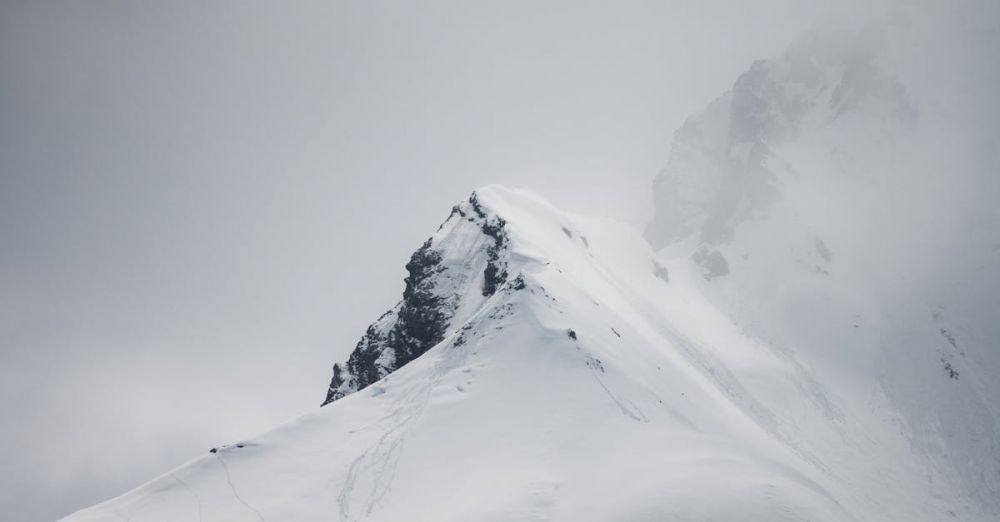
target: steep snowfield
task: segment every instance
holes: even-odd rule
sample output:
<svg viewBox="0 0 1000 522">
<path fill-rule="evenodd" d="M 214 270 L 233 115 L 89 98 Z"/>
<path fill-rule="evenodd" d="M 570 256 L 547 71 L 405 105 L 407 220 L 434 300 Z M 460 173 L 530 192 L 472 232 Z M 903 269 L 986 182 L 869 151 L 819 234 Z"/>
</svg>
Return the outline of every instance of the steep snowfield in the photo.
<svg viewBox="0 0 1000 522">
<path fill-rule="evenodd" d="M 564 214 L 530 193 L 493 186 L 478 190 L 475 201 L 488 220 L 503 218 L 505 278 L 492 295 L 483 293 L 490 242 L 470 214 L 472 203 L 464 201 L 427 244 L 444 252 L 462 251 L 471 263 L 447 255 L 447 275 L 431 286 L 435 295 L 458 297 L 441 342 L 383 379 L 274 431 L 209 453 L 123 496 L 70 516 L 68 521 L 387 521 L 410 520 L 461 521 L 562 520 L 568 521 L 943 520 L 953 511 L 962 520 L 990 519 L 967 510 L 960 483 L 911 450 L 914 430 L 886 398 L 863 387 L 835 361 L 802 364 L 793 349 L 779 349 L 748 336 L 704 298 L 701 273 L 681 267 L 667 274 L 639 233 L 619 223 Z M 865 409 L 854 408 L 858 395 L 868 402 Z"/>
</svg>

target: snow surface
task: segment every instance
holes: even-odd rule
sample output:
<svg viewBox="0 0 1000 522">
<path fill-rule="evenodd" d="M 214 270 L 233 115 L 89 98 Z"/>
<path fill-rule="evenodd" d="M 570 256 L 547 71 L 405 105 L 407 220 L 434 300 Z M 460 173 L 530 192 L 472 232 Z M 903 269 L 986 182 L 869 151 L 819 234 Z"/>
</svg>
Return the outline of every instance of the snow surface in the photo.
<svg viewBox="0 0 1000 522">
<path fill-rule="evenodd" d="M 855 408 L 856 381 L 835 366 L 806 368 L 793 354 L 749 337 L 703 296 L 703 279 L 698 271 L 671 270 L 665 282 L 646 241 L 628 225 L 562 213 L 531 193 L 492 186 L 476 191 L 485 210 L 504 217 L 509 238 L 508 284 L 467 312 L 439 345 L 377 383 L 273 431 L 205 455 L 122 496 L 68 517 L 68 521 L 317 521 L 702 520 L 940 520 L 966 502 L 959 484 L 937 470 L 909 446 L 913 431 L 883 395 L 862 387 L 866 408 Z M 437 234 L 479 233 L 472 227 L 448 227 Z"/>
</svg>

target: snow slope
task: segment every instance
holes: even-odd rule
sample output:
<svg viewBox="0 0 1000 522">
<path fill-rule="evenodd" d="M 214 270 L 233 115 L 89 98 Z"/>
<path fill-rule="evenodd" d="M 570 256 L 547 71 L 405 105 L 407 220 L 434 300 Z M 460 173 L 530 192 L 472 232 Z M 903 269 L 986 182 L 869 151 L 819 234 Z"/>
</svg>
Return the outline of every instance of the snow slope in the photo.
<svg viewBox="0 0 1000 522">
<path fill-rule="evenodd" d="M 965 520 L 989 519 L 965 509 L 961 484 L 948 474 L 933 475 L 934 485 L 926 483 L 931 464 L 912 452 L 907 441 L 912 432 L 889 401 L 872 396 L 868 411 L 855 411 L 851 397 L 838 395 L 853 388 L 853 376 L 804 366 L 793 353 L 752 338 L 704 298 L 700 272 L 666 272 L 638 232 L 620 223 L 565 214 L 528 192 L 491 186 L 459 205 L 425 247 L 446 253 L 442 276 L 424 290 L 451 300 L 442 340 L 414 360 L 372 384 L 337 398 L 330 405 L 264 435 L 219 448 L 125 495 L 68 517 L 66 521 L 340 521 L 681 520 L 689 521 L 784 520 L 942 520 L 950 510 Z M 491 223 L 503 222 L 503 250 L 493 257 L 472 202 Z M 486 292 L 488 259 L 504 261 L 503 280 L 492 293 Z"/>
</svg>

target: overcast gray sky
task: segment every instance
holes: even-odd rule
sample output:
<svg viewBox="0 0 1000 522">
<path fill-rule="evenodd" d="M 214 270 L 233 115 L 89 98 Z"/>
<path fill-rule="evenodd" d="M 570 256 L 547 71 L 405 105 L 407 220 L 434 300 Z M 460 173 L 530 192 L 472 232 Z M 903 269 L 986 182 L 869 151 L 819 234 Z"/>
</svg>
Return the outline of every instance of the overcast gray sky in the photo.
<svg viewBox="0 0 1000 522">
<path fill-rule="evenodd" d="M 651 179 L 666 161 L 674 128 L 717 96 L 756 58 L 776 56 L 827 8 L 794 0 L 615 2 L 106 2 L 0 2 L 0 393 L 0 509 L 7 520 L 46 521 L 122 492 L 219 444 L 248 437 L 319 406 L 334 361 L 344 358 L 367 325 L 399 298 L 406 259 L 446 216 L 452 204 L 479 185 L 495 182 L 532 188 L 566 209 L 642 223 L 649 215 Z"/>
</svg>

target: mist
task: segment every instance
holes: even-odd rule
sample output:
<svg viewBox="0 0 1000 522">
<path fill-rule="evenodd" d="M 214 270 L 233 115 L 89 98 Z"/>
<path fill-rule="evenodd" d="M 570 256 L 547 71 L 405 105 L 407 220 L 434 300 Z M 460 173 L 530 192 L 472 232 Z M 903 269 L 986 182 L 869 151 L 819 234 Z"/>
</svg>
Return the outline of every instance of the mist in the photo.
<svg viewBox="0 0 1000 522">
<path fill-rule="evenodd" d="M 805 31 L 886 12 L 877 8 L 770 0 L 750 6 L 745 2 L 381 2 L 211 2 L 10 2 L 0 5 L 0 317 L 1 506 L 9 520 L 46 521 L 119 494 L 220 444 L 254 435 L 319 407 L 333 362 L 345 359 L 366 326 L 399 298 L 406 259 L 445 217 L 454 203 L 488 182 L 529 187 L 566 210 L 615 218 L 643 227 L 653 215 L 652 179 L 667 163 L 675 130 L 729 88 L 754 60 L 778 56 Z M 919 60 L 894 73 L 923 90 L 913 95 L 936 100 L 961 91 L 965 105 L 941 108 L 951 125 L 976 138 L 978 168 L 967 176 L 921 178 L 949 186 L 951 218 L 936 238 L 974 221 L 991 232 L 997 185 L 998 62 L 988 52 L 997 38 L 995 6 L 969 1 L 959 13 L 979 16 L 978 24 L 929 19 L 935 37 L 920 47 L 961 59 L 950 77 L 928 77 Z M 912 215 L 926 216 L 927 202 L 911 197 Z"/>
</svg>

